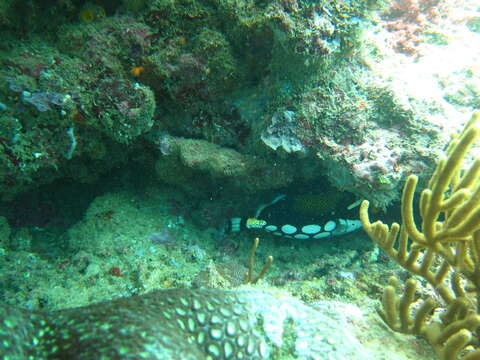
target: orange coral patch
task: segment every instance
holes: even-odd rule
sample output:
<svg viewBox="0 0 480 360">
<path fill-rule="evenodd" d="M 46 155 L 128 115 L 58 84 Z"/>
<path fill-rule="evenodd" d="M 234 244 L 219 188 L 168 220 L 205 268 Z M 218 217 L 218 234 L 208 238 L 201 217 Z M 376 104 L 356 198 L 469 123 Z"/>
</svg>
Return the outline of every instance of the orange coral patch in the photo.
<svg viewBox="0 0 480 360">
<path fill-rule="evenodd" d="M 133 67 L 130 71 L 133 76 L 138 77 L 142 74 L 144 70 L 145 70 L 143 66 L 135 66 L 137 67 Z"/>
</svg>

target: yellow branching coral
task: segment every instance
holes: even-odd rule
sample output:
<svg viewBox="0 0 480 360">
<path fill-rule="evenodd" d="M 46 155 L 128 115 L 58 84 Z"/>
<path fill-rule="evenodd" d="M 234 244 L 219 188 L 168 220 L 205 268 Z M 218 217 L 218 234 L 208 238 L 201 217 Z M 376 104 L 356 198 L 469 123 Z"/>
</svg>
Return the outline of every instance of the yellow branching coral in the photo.
<svg viewBox="0 0 480 360">
<path fill-rule="evenodd" d="M 410 279 L 405 282 L 403 296 L 398 296 L 397 291 L 399 280 L 392 277 L 384 291 L 382 300 L 383 306 L 378 312 L 386 324 L 395 331 L 426 337 L 433 346 L 441 360 L 480 360 L 480 176 L 480 156 L 476 156 L 468 168 L 463 169 L 464 161 L 475 142 L 480 137 L 480 112 L 476 112 L 466 125 L 462 133 L 453 137 L 446 149 L 446 156 L 440 159 L 426 189 L 421 192 L 419 203 L 419 211 L 421 218 L 421 228 L 416 227 L 413 212 L 413 200 L 418 178 L 414 174 L 408 177 L 403 190 L 401 209 L 402 217 L 402 226 L 394 222 L 390 227 L 380 221 L 370 222 L 368 214 L 369 201 L 363 201 L 360 210 L 360 216 L 365 230 L 373 241 L 379 245 L 390 257 L 411 273 L 422 277 L 431 285 L 438 296 L 426 296 L 420 304 L 415 295 L 418 285 L 416 280 Z M 445 310 L 440 316 L 432 315 L 441 307 Z"/>
<path fill-rule="evenodd" d="M 255 254 L 259 244 L 259 239 L 258 237 L 253 240 L 253 244 L 249 254 L 248 261 L 248 270 L 245 277 L 243 284 L 256 284 L 259 280 L 263 278 L 270 268 L 273 261 L 273 256 L 268 256 L 259 274 L 256 276 L 253 275 L 254 264 L 255 258 Z"/>
</svg>

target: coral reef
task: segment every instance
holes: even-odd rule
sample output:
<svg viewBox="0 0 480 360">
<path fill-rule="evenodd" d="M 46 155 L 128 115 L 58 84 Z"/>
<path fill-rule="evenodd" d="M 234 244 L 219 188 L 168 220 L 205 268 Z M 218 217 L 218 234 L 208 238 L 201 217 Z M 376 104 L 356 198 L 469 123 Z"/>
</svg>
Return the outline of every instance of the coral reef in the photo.
<svg viewBox="0 0 480 360">
<path fill-rule="evenodd" d="M 10 0 L 0 6 L 0 24 L 6 35 L 0 58 L 0 181 L 5 199 L 27 189 L 67 177 L 90 183 L 102 173 L 126 161 L 131 154 L 150 153 L 145 158 L 158 157 L 157 168 L 166 183 L 175 184 L 173 173 L 178 174 L 180 186 L 193 189 L 200 173 L 232 190 L 251 192 L 282 187 L 304 176 L 314 162 L 337 188 L 368 199 L 379 208 L 384 208 L 399 197 L 401 180 L 407 175 L 424 169 L 427 176 L 446 133 L 444 119 L 477 105 L 478 86 L 475 66 L 466 64 L 445 74 L 434 74 L 436 90 L 413 93 L 391 79 L 403 80 L 408 77 L 397 75 L 399 69 L 429 74 L 430 69 L 419 69 L 411 57 L 399 52 L 399 41 L 385 41 L 389 36 L 406 37 L 400 26 L 421 27 L 410 32 L 423 41 L 414 49 L 419 55 L 427 44 L 437 51 L 451 41 L 441 30 L 445 27 L 466 35 L 467 23 L 459 23 L 447 1 L 420 1 L 394 2 L 388 6 L 382 0 L 340 2 L 272 1 L 248 4 L 198 0 L 192 1 L 51 1 L 47 2 Z M 165 156 L 160 143 L 162 138 L 180 139 L 182 146 L 176 156 Z M 411 61 L 404 67 L 401 59 L 387 70 L 383 64 L 388 51 Z M 456 81 L 459 76 L 470 77 L 468 82 Z M 439 10 L 448 9 L 444 17 L 439 17 Z M 219 157 L 206 156 L 208 150 Z M 26 36 L 14 36 L 19 31 Z"/>
<path fill-rule="evenodd" d="M 42 188 L 43 202 L 37 202 L 27 209 L 23 204 L 32 202 L 32 194 L 18 204 L 18 213 L 26 209 L 25 220 L 19 230 L 20 218 L 9 216 L 10 226 L 4 222 L 4 236 L 9 236 L 4 251 L 0 251 L 0 297 L 3 304 L 24 309 L 19 311 L 25 314 L 30 311 L 40 316 L 42 310 L 48 317 L 57 310 L 80 314 L 84 310 L 76 307 L 107 301 L 97 309 L 110 309 L 113 313 L 124 307 L 111 300 L 173 287 L 178 290 L 161 291 L 149 298 L 158 305 L 167 294 L 196 294 L 201 297 L 205 290 L 195 288 L 214 287 L 213 295 L 228 297 L 227 289 L 241 285 L 248 270 L 247 254 L 251 249 L 252 233 L 224 234 L 212 228 L 201 230 L 190 221 L 200 216 L 205 203 L 219 208 L 226 215 L 226 202 L 192 199 L 191 193 L 160 184 L 153 179 L 142 186 L 140 181 L 152 177 L 148 171 L 128 168 L 118 170 L 118 182 L 90 185 L 108 190 L 108 194 L 102 191 L 72 219 L 73 223 L 59 233 L 53 225 L 56 211 L 61 214 L 60 220 L 67 221 L 65 209 L 76 207 L 89 191 L 76 189 L 78 193 L 70 198 L 58 193 L 59 201 L 65 202 L 65 208 L 52 208 L 46 225 L 44 212 L 52 193 Z M 287 318 L 300 325 L 295 325 L 290 321 L 274 323 L 285 330 L 281 354 L 272 353 L 271 359 L 298 359 L 301 353 L 293 350 L 294 340 L 291 331 L 302 330 L 307 318 L 315 323 L 316 357 L 341 358 L 346 355 L 335 349 L 345 350 L 342 340 L 346 333 L 352 339 L 355 351 L 360 351 L 368 358 L 390 358 L 396 360 L 433 358 L 421 342 L 413 349 L 408 340 L 399 336 L 390 338 L 388 348 L 380 344 L 387 335 L 377 318 L 368 296 L 376 297 L 385 274 L 386 263 L 375 262 L 371 244 L 361 232 L 343 238 L 320 241 L 288 241 L 266 237 L 258 248 L 252 274 L 260 274 L 265 260 L 271 254 L 275 259 L 266 276 L 257 283 L 252 302 L 258 304 L 264 295 L 271 300 L 263 309 L 276 319 L 280 309 L 291 306 L 299 312 L 289 314 Z M 134 317 L 139 318 L 148 313 L 149 305 L 142 309 L 144 302 L 135 296 L 130 304 L 140 311 Z M 244 200 L 242 194 L 233 207 L 244 201 L 254 210 L 259 200 L 254 196 Z M 248 314 L 257 317 L 256 308 L 247 307 Z M 116 334 L 121 328 L 109 328 L 110 334 Z M 41 225 L 43 229 L 36 229 L 29 224 Z M 309 351 L 311 345 L 300 348 Z M 160 334 L 163 328 L 156 328 Z"/>
<path fill-rule="evenodd" d="M 441 33 L 432 32 L 428 33 L 430 24 L 437 24 L 441 22 L 443 18 L 447 18 L 451 7 L 454 6 L 451 2 L 443 0 L 411 0 L 401 1 L 397 0 L 391 2 L 389 8 L 385 11 L 383 15 L 387 20 L 384 26 L 391 35 L 389 40 L 392 46 L 397 51 L 412 56 L 420 56 L 419 44 L 429 39 L 427 38 L 437 35 L 437 43 L 441 37 Z"/>
<path fill-rule="evenodd" d="M 116 144 L 102 135 L 98 130 L 102 131 L 114 139 L 127 140 L 142 133 L 152 125 L 152 119 L 155 106 L 152 93 L 143 86 L 126 81 L 116 83 L 120 89 L 114 88 L 115 81 L 99 80 L 99 73 L 94 70 L 90 71 L 89 65 L 78 58 L 71 58 L 44 44 L 30 45 L 22 43 L 0 61 L 4 66 L 0 72 L 2 80 L 1 95 L 5 109 L 0 114 L 0 140 L 2 147 L 0 154 L 0 178 L 3 194 L 13 194 L 64 177 L 73 177 L 83 182 L 87 176 L 95 176 L 111 168 L 124 160 L 125 153 L 119 152 Z M 87 90 L 103 83 L 100 97 Z M 100 108 L 112 111 L 92 114 L 93 101 Z M 97 167 L 98 163 L 105 161 L 104 157 L 107 153 L 111 155 L 103 167 Z M 83 167 L 84 175 L 79 176 L 79 167 Z M 116 98 L 120 91 L 123 96 Z M 116 103 L 123 98 L 125 102 Z"/>
<path fill-rule="evenodd" d="M 0 311 L 3 320 L 0 329 L 0 354 L 10 357 L 52 357 L 76 359 L 109 356 L 116 358 L 139 357 L 152 357 L 156 359 L 188 360 L 219 359 L 330 359 L 355 358 L 361 360 L 374 358 L 375 353 L 359 341 L 357 328 L 349 324 L 361 321 L 361 317 L 356 307 L 330 303 L 319 304 L 318 310 L 287 296 L 276 296 L 256 290 L 238 290 L 234 291 L 173 289 L 153 292 L 146 295 L 120 299 L 94 305 L 48 313 L 33 313 L 8 306 L 1 306 Z"/>
<path fill-rule="evenodd" d="M 251 359 L 342 359 L 353 356 L 359 359 L 369 359 L 384 355 L 383 347 L 376 344 L 374 338 L 365 336 L 365 329 L 376 336 L 380 331 L 359 308 L 353 305 L 340 302 L 322 301 L 309 306 L 292 297 L 277 291 L 260 291 L 246 288 L 229 291 L 218 289 L 171 289 L 151 292 L 145 295 L 119 299 L 82 307 L 50 312 L 33 312 L 8 305 L 0 305 L 0 311 L 3 321 L 0 327 L 0 355 L 11 357 L 65 357 L 76 359 L 105 353 L 119 358 L 140 356 L 144 357 L 152 351 L 157 359 L 239 359 L 247 356 Z M 258 275 L 254 276 L 254 258 L 260 239 L 255 238 L 248 257 L 248 268 L 243 279 L 243 284 L 254 284 L 268 272 L 273 260 L 269 255 Z M 225 287 L 230 284 L 209 264 L 210 278 L 208 284 L 217 287 Z M 114 266 L 107 271 L 111 276 L 120 278 L 124 276 L 119 267 Z M 391 346 L 402 346 L 396 339 L 392 339 Z M 354 355 L 361 349 L 362 356 Z"/>
<path fill-rule="evenodd" d="M 480 209 L 478 202 L 480 191 L 480 159 L 477 154 L 467 167 L 466 160 L 480 134 L 480 113 L 476 112 L 471 118 L 460 135 L 453 137 L 446 150 L 446 155 L 440 159 L 426 189 L 422 191 L 419 203 L 421 222 L 421 230 L 417 227 L 413 215 L 413 199 L 418 179 L 414 174 L 407 178 L 402 197 L 402 226 L 394 222 L 390 227 L 379 221 L 371 223 L 368 216 L 368 200 L 362 203 L 360 214 L 366 232 L 386 253 L 409 272 L 423 278 L 432 288 L 436 296 L 427 295 L 418 305 L 415 296 L 418 286 L 418 280 L 410 279 L 405 282 L 403 297 L 398 296 L 396 290 L 399 280 L 393 277 L 384 291 L 383 300 L 383 308 L 380 312 L 381 317 L 392 330 L 426 337 L 442 360 L 465 359 L 478 359 L 480 355 L 477 331 L 480 326 L 480 318 L 478 314 L 480 285 L 478 276 L 480 269 Z M 442 314 L 438 315 L 441 308 L 445 310 Z"/>
<path fill-rule="evenodd" d="M 52 1 L 44 6 L 37 0 L 26 3 L 14 0 L 3 3 L 0 9 L 0 25 L 10 32 L 20 29 L 33 37 L 8 40 L 13 46 L 2 47 L 0 103 L 0 156 L 2 191 L 5 196 L 64 177 L 71 177 L 81 181 L 91 181 L 102 172 L 124 161 L 130 149 L 150 150 L 152 136 L 143 136 L 158 131 L 184 139 L 186 148 L 222 146 L 223 159 L 233 161 L 229 167 L 209 156 L 196 165 L 186 161 L 187 166 L 215 177 L 228 178 L 231 185 L 252 190 L 277 188 L 291 182 L 296 171 L 283 156 L 265 152 L 260 138 L 277 148 L 277 124 L 284 114 L 295 114 L 288 107 L 300 85 L 308 82 L 329 62 L 330 56 L 343 56 L 347 42 L 351 44 L 361 31 L 355 18 L 365 18 L 381 1 L 358 2 L 334 6 L 328 2 L 313 4 L 305 2 L 286 3 L 281 1 L 245 6 L 217 1 L 212 5 L 203 1 L 182 2 L 142 1 L 116 3 L 108 1 Z M 294 141 L 283 146 L 292 151 L 305 148 L 304 138 L 296 135 L 296 123 L 303 119 L 287 116 L 290 120 L 288 134 Z M 184 157 L 170 157 L 160 172 L 166 175 L 166 167 L 182 169 L 182 161 L 194 158 L 186 153 Z M 186 170 L 180 184 L 192 187 L 194 183 Z M 50 13 L 56 13 L 54 21 L 44 24 Z M 292 63 L 285 67 L 284 58 L 291 58 Z M 22 22 L 19 13 L 29 13 Z"/>
<path fill-rule="evenodd" d="M 420 66 L 426 50 L 435 53 L 431 58 L 442 59 L 447 46 L 456 42 L 445 33 L 447 29 L 467 37 L 467 29 L 474 28 L 474 19 L 461 19 L 447 1 L 414 0 L 387 4 L 382 0 L 337 2 L 284 1 L 280 0 L 249 4 L 199 0 L 191 1 L 53 1 L 48 2 L 8 0 L 0 6 L 0 24 L 6 35 L 0 59 L 0 180 L 5 198 L 27 189 L 62 178 L 70 177 L 83 182 L 92 181 L 103 172 L 126 161 L 131 153 L 148 153 L 158 157 L 157 167 L 167 183 L 174 183 L 173 176 L 168 179 L 168 169 L 175 169 L 180 176 L 179 186 L 195 188 L 195 176 L 203 172 L 232 188 L 254 191 L 282 187 L 306 173 L 313 161 L 337 188 L 368 199 L 379 208 L 385 208 L 399 197 L 401 180 L 410 173 L 421 172 L 428 176 L 449 127 L 445 120 L 476 106 L 479 88 L 476 66 L 463 63 L 445 73 L 431 74 L 435 67 Z M 159 133 L 223 155 L 233 163 L 230 167 L 207 156 L 197 166 L 183 161 L 191 155 L 165 157 L 156 152 Z M 419 93 L 416 81 L 431 76 L 430 88 Z M 414 74 L 411 87 L 403 84 L 409 77 L 404 74 Z M 413 47 L 416 57 L 404 55 Z"/>
<path fill-rule="evenodd" d="M 222 226 L 229 217 L 253 214 L 261 201 L 286 190 L 298 195 L 291 211 L 314 217 L 343 209 L 357 198 L 367 198 L 376 209 L 383 209 L 400 197 L 400 186 L 408 175 L 418 172 L 421 185 L 430 175 L 447 137 L 479 103 L 479 50 L 470 44 L 478 43 L 478 13 L 453 18 L 453 10 L 472 10 L 455 1 L 393 1 L 378 15 L 376 11 L 386 0 L 317 1 L 295 0 L 238 1 L 214 0 L 28 0 L 0 0 L 0 29 L 4 35 L 0 50 L 0 197 L 13 201 L 0 204 L 0 297 L 7 311 L 25 318 L 27 328 L 31 317 L 48 321 L 66 331 L 78 331 L 69 321 L 87 329 L 86 337 L 96 332 L 105 340 L 133 334 L 121 326 L 109 327 L 104 322 L 128 321 L 140 342 L 165 335 L 170 342 L 161 349 L 181 358 L 221 358 L 248 353 L 250 343 L 259 357 L 266 357 L 264 342 L 272 358 L 345 358 L 432 359 L 419 341 L 387 333 L 376 321 L 362 322 L 362 311 L 371 316 L 370 302 L 380 294 L 383 278 L 395 271 L 394 263 L 374 249 L 364 234 L 348 234 L 344 238 L 313 241 L 266 238 L 258 252 L 261 260 L 273 255 L 275 261 L 257 286 L 268 291 L 224 291 L 262 274 L 261 264 L 245 261 L 252 235 L 224 233 Z M 414 332 L 421 328 L 440 353 L 456 353 L 457 341 L 477 340 L 474 310 L 474 294 L 461 292 L 477 248 L 469 245 L 479 241 L 465 239 L 445 247 L 445 258 L 460 279 L 440 287 L 433 316 L 406 315 L 416 286 L 409 280 L 405 298 L 400 298 L 387 286 L 383 317 L 392 328 Z M 422 277 L 430 259 L 426 248 L 409 248 L 403 233 L 403 256 Z M 248 318 L 252 337 L 228 333 L 241 327 L 240 319 Z M 210 310 L 197 313 L 183 303 L 197 298 Z M 103 326 L 93 328 L 82 322 L 88 312 Z M 236 318 L 227 316 L 243 298 L 246 304 Z M 456 253 L 464 245 L 465 258 L 448 258 L 448 246 Z M 267 287 L 279 287 L 309 304 L 302 303 Z M 75 196 L 67 197 L 57 187 L 67 182 Z M 99 177 L 114 170 L 118 178 L 114 183 Z M 28 341 L 40 340 L 38 351 L 53 349 L 34 335 Z M 140 295 L 163 288 L 149 296 L 110 301 L 114 298 Z M 459 210 L 466 207 L 447 195 L 447 202 Z M 198 332 L 203 314 L 213 323 Z M 46 196 L 37 202 L 34 194 L 23 191 L 31 189 Z M 60 194 L 61 207 L 47 199 Z M 128 351 L 130 341 L 112 351 Z M 92 184 L 89 196 L 80 183 Z M 443 266 L 442 253 L 432 256 Z M 101 300 L 106 303 L 76 310 Z M 449 308 L 444 317 L 437 313 L 444 307 Z M 269 324 L 279 331 L 271 336 Z M 191 289 L 209 286 L 216 290 Z M 418 265 L 412 260 L 419 252 Z"/>
</svg>

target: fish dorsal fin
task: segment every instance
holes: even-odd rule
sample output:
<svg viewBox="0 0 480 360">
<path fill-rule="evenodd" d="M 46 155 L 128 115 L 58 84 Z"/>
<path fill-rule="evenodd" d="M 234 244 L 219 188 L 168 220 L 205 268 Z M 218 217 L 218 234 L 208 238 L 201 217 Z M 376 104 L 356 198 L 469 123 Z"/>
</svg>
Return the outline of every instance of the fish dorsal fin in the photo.
<svg viewBox="0 0 480 360">
<path fill-rule="evenodd" d="M 266 208 L 272 205 L 285 198 L 286 198 L 286 194 L 279 194 L 270 202 L 268 203 L 259 205 L 255 214 L 255 218 L 257 218 L 258 219 L 262 211 Z"/>
</svg>

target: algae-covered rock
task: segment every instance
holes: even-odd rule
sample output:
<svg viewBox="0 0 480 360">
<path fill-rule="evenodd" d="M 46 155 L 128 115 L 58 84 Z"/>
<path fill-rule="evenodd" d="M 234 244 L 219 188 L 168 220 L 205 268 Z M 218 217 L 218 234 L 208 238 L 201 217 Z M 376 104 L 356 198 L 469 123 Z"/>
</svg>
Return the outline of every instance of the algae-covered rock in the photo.
<svg viewBox="0 0 480 360">
<path fill-rule="evenodd" d="M 154 122 L 153 118 L 156 106 L 153 92 L 147 87 L 127 80 L 103 79 L 98 85 L 97 96 L 95 96 L 97 105 L 103 109 L 98 113 L 99 122 L 97 126 L 107 135 L 121 143 L 129 143 L 142 134 L 150 130 Z"/>
<path fill-rule="evenodd" d="M 224 177 L 245 175 L 247 168 L 247 158 L 235 150 L 221 147 L 212 143 L 203 140 L 183 139 L 179 144 L 180 157 L 183 163 L 187 166 L 196 170 L 208 172 L 213 177 Z"/>
<path fill-rule="evenodd" d="M 196 173 L 193 169 L 182 163 L 177 154 L 172 155 L 166 155 L 157 160 L 155 164 L 155 172 L 159 179 L 170 185 L 183 186 L 188 186 L 193 184 Z"/>
<path fill-rule="evenodd" d="M 118 17 L 107 17 L 94 21 L 86 23 L 73 23 L 62 26 L 58 33 L 58 49 L 63 52 L 75 57 L 79 57 L 90 64 L 91 70 L 96 71 L 100 69 L 104 71 L 108 70 L 111 74 L 103 77 L 124 78 L 132 75 L 130 71 L 133 67 L 141 65 L 141 60 L 143 56 L 149 52 L 149 49 L 152 44 L 151 39 L 154 31 L 148 25 L 129 16 L 120 16 Z"/>
<path fill-rule="evenodd" d="M 172 39 L 167 43 L 160 43 L 156 49 L 149 56 L 144 59 L 145 70 L 140 78 L 159 93 L 175 101 L 190 102 L 195 98 L 206 100 L 215 98 L 234 86 L 233 80 L 238 76 L 239 67 L 232 51 L 230 44 L 221 32 L 206 28 L 188 40 L 184 37 L 177 37 Z"/>
<path fill-rule="evenodd" d="M 242 153 L 233 149 L 220 146 L 204 140 L 177 138 L 169 136 L 162 136 L 154 140 L 163 154 L 156 164 L 157 173 L 161 179 L 171 184 L 185 185 L 198 188 L 203 183 L 215 180 L 215 184 L 220 184 L 224 187 L 233 186 L 244 191 L 253 192 L 265 189 L 279 188 L 292 182 L 297 168 L 286 161 L 277 161 L 274 166 L 266 159 Z M 206 175 L 211 179 L 205 178 Z"/>
<path fill-rule="evenodd" d="M 123 34 L 124 41 L 116 49 L 109 46 L 114 40 L 100 37 L 93 39 L 86 36 L 87 32 L 78 30 L 79 25 L 65 26 L 60 34 L 60 46 L 49 44 L 44 39 L 35 37 L 33 42 L 17 40 L 16 46 L 10 49 L 2 48 L 0 79 L 0 141 L 5 150 L 0 153 L 0 178 L 3 185 L 2 192 L 11 194 L 64 177 L 72 177 L 82 182 L 86 179 L 95 179 L 104 171 L 121 162 L 125 154 L 124 150 L 120 151 L 115 142 L 130 143 L 150 129 L 154 121 L 155 101 L 153 92 L 146 86 L 125 78 L 125 70 L 130 78 L 129 69 L 124 70 L 123 58 L 120 54 L 124 46 L 147 46 L 141 35 L 148 36 L 148 27 L 124 22 L 117 23 L 116 29 L 128 26 L 130 31 L 117 30 Z M 89 31 L 106 31 L 105 26 L 114 26 L 110 23 L 94 29 L 87 27 Z M 116 62 L 121 65 L 114 69 L 112 65 Z"/>
</svg>

